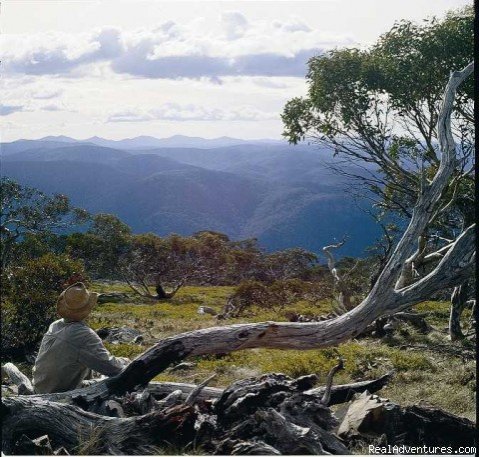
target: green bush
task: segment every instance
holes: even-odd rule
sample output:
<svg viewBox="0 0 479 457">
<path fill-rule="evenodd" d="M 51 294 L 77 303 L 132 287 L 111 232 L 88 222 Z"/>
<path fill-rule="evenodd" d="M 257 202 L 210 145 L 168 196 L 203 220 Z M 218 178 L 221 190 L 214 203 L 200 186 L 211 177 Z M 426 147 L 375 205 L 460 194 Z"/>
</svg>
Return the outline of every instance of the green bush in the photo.
<svg viewBox="0 0 479 457">
<path fill-rule="evenodd" d="M 312 304 L 316 304 L 321 300 L 329 296 L 330 292 L 329 288 L 322 282 L 308 282 L 297 279 L 288 279 L 284 280 L 278 280 L 268 283 L 252 280 L 242 281 L 238 286 L 233 294 L 229 298 L 229 302 L 234 311 L 229 313 L 229 317 L 236 317 L 243 316 L 254 309 L 269 310 L 277 312 L 287 306 L 299 301 L 303 301 Z"/>
<path fill-rule="evenodd" d="M 74 272 L 83 274 L 83 267 L 81 262 L 71 259 L 67 256 L 50 253 L 35 259 L 31 259 L 19 265 L 12 266 L 2 272 L 2 283 L 3 287 L 1 309 L 1 338 L 2 350 L 7 354 L 12 351 L 33 348 L 41 339 L 50 324 L 56 317 L 56 301 L 59 294 L 63 289 L 65 281 L 69 279 Z"/>
</svg>

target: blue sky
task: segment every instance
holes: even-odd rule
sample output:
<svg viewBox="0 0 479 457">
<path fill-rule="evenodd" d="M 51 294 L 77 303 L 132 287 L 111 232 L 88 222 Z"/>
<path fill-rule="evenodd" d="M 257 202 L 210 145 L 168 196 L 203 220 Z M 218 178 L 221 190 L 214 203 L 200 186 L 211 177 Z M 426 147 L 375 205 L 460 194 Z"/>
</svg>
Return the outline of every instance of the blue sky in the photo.
<svg viewBox="0 0 479 457">
<path fill-rule="evenodd" d="M 304 94 L 306 89 L 304 78 L 308 58 L 328 49 L 347 46 L 368 46 L 400 19 L 420 20 L 433 15 L 442 16 L 447 10 L 471 3 L 463 0 L 363 0 L 269 1 L 204 1 L 116 0 L 46 1 L 2 0 L 2 101 L 0 107 L 2 141 L 62 134 L 81 139 L 96 135 L 114 139 L 143 135 L 163 137 L 179 134 L 208 137 L 227 136 L 246 138 L 280 138 L 282 130 L 280 114 L 285 102 L 292 97 Z"/>
</svg>

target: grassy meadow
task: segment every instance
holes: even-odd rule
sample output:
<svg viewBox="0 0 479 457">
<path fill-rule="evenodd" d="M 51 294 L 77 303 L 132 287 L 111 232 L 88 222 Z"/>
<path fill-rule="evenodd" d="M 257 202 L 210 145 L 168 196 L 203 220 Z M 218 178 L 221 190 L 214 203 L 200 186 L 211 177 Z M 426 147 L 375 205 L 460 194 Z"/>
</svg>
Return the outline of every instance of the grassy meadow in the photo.
<svg viewBox="0 0 479 457">
<path fill-rule="evenodd" d="M 448 339 L 447 328 L 449 309 L 449 302 L 426 302 L 416 306 L 417 310 L 428 313 L 426 320 L 435 329 L 427 335 L 417 333 L 415 329 L 403 323 L 393 336 L 385 339 L 364 338 L 346 342 L 334 348 L 302 351 L 296 350 L 251 349 L 220 356 L 205 356 L 187 360 L 196 364 L 190 369 L 161 373 L 154 380 L 198 383 L 214 373 L 218 374 L 210 386 L 225 387 L 235 380 L 268 372 L 280 372 L 293 377 L 316 373 L 320 378 L 319 384 L 324 382 L 328 371 L 336 363 L 338 355 L 344 359 L 345 369 L 336 374 L 335 383 L 342 383 L 371 379 L 394 369 L 396 373 L 392 382 L 380 392 L 382 396 L 404 405 L 425 402 L 445 409 L 453 413 L 471 419 L 475 418 L 475 359 L 464 360 L 458 354 L 472 353 L 474 346 L 468 341 L 453 343 Z M 304 314 L 320 314 L 330 312 L 331 304 L 324 300 L 316 306 L 299 302 L 277 313 L 257 310 L 248 318 L 224 320 L 219 321 L 209 314 L 200 315 L 197 311 L 199 306 L 209 306 L 220 311 L 234 287 L 183 287 L 172 300 L 159 302 L 133 295 L 126 285 L 120 284 L 93 283 L 90 289 L 100 292 L 127 292 L 131 298 L 131 303 L 111 303 L 99 304 L 89 318 L 89 323 L 95 330 L 102 327 L 127 326 L 140 330 L 145 338 L 143 344 L 106 344 L 113 355 L 133 358 L 161 339 L 182 332 L 220 325 L 247 322 L 258 322 L 270 320 L 287 321 L 286 314 L 292 311 Z M 469 316 L 466 312 L 464 317 L 466 325 Z"/>
</svg>

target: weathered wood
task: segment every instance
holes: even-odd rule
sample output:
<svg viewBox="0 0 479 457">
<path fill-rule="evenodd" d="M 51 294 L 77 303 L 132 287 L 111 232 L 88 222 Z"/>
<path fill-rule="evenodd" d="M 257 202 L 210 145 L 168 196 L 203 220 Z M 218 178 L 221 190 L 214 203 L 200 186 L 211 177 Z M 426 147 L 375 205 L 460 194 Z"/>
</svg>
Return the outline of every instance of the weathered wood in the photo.
<svg viewBox="0 0 479 457">
<path fill-rule="evenodd" d="M 85 454 L 141 454 L 148 446 L 173 444 L 186 445 L 194 434 L 194 421 L 196 413 L 189 406 L 180 406 L 136 417 L 123 418 L 109 417 L 87 412 L 78 407 L 27 397 L 12 397 L 2 399 L 2 449 L 5 454 L 12 454 L 15 449 L 15 443 L 22 434 L 33 435 L 32 439 L 47 433 L 54 446 L 62 446 L 77 453 L 82 447 Z"/>
<path fill-rule="evenodd" d="M 455 287 L 451 296 L 451 304 L 449 324 L 449 335 L 452 341 L 463 339 L 464 337 L 461 326 L 461 317 L 464 310 L 466 306 L 468 298 L 468 290 L 469 288 L 467 280 L 466 282 L 460 285 Z"/>
<path fill-rule="evenodd" d="M 330 404 L 332 384 L 333 384 L 333 379 L 336 372 L 344 368 L 343 360 L 341 359 L 340 359 L 338 364 L 332 368 L 328 374 L 326 384 L 324 390 L 323 396 L 321 398 L 321 403 L 325 405 L 329 405 Z"/>
<path fill-rule="evenodd" d="M 194 405 L 195 403 L 198 399 L 200 395 L 202 390 L 208 385 L 208 383 L 216 377 L 216 373 L 215 373 L 210 376 L 193 390 L 189 394 L 185 400 L 185 404 L 190 405 Z"/>
<path fill-rule="evenodd" d="M 18 389 L 18 393 L 21 395 L 28 395 L 33 394 L 33 387 L 31 382 L 28 377 L 24 374 L 12 363 L 9 362 L 1 366 L 2 377 L 5 376 L 9 378 L 12 383 L 16 385 Z"/>
<path fill-rule="evenodd" d="M 339 404 L 349 401 L 355 393 L 360 393 L 366 390 L 372 393 L 381 390 L 391 379 L 394 372 L 390 372 L 377 379 L 341 385 L 331 386 L 330 405 Z M 169 382 L 150 382 L 146 388 L 153 398 L 162 400 L 176 391 L 178 399 L 186 399 L 189 394 L 199 386 L 192 384 Z M 76 398 L 87 398 L 84 388 L 62 393 L 42 394 L 36 394 L 31 397 L 36 399 L 62 402 L 67 404 L 71 404 L 77 402 Z M 198 400 L 204 400 L 217 399 L 223 394 L 224 390 L 220 388 L 210 387 L 203 387 L 198 394 Z M 320 397 L 324 396 L 325 386 L 313 388 L 315 380 L 303 386 L 307 394 Z M 302 382 L 303 377 L 294 382 Z"/>
<path fill-rule="evenodd" d="M 152 395 L 156 398 L 162 398 L 168 395 L 175 390 L 179 390 L 182 394 L 182 398 L 186 398 L 191 392 L 197 388 L 197 384 L 192 384 L 172 382 L 150 382 L 147 388 Z M 204 386 L 198 394 L 198 399 L 212 399 L 219 398 L 224 390 L 220 388 L 210 387 Z"/>
<path fill-rule="evenodd" d="M 429 406 L 411 405 L 402 408 L 403 418 L 403 422 L 406 429 L 406 436 L 405 441 L 412 444 L 420 442 L 429 446 L 451 446 L 454 450 L 462 446 L 476 446 L 477 428 L 475 423 L 465 418 L 457 416 L 437 408 Z"/>
<path fill-rule="evenodd" d="M 55 446 L 61 445 L 70 450 L 87 450 L 89 454 L 143 453 L 147 446 L 158 445 L 167 442 L 178 445 L 184 445 L 191 442 L 213 448 L 228 439 L 234 441 L 235 452 L 246 449 L 241 442 L 266 443 L 251 448 L 263 447 L 271 452 L 273 448 L 283 454 L 297 454 L 347 453 L 347 448 L 330 432 L 336 422 L 329 408 L 323 404 L 317 396 L 303 394 L 302 389 L 310 388 L 317 378 L 313 376 L 292 379 L 282 375 L 268 375 L 238 382 L 226 389 L 214 409 L 180 404 L 137 417 L 108 417 L 85 411 L 74 406 L 27 397 L 5 398 L 2 407 L 4 421 L 3 448 L 7 453 L 11 453 L 18 434 L 33 432 L 37 435 L 48 434 Z M 310 419 L 301 418 L 305 415 L 311 415 Z M 86 436 L 91 441 L 85 442 Z"/>
<path fill-rule="evenodd" d="M 377 379 L 369 381 L 365 381 L 341 385 L 332 386 L 331 388 L 329 404 L 330 406 L 347 402 L 351 400 L 356 393 L 361 393 L 367 391 L 371 393 L 375 393 L 385 387 L 392 378 L 394 373 L 392 371 Z M 324 395 L 325 386 L 315 388 L 304 392 L 310 395 L 316 395 L 320 396 Z"/>
<path fill-rule="evenodd" d="M 214 407 L 220 429 L 219 440 L 250 440 L 263 442 L 277 450 L 282 454 L 322 454 L 326 453 L 341 454 L 349 453 L 347 449 L 332 431 L 337 422 L 330 409 L 321 402 L 321 397 L 304 393 L 316 380 L 314 376 L 303 377 L 295 380 L 281 374 L 271 374 L 255 378 L 245 379 L 234 383 L 226 389 Z"/>
<path fill-rule="evenodd" d="M 323 247 L 322 249 L 328 260 L 328 268 L 333 276 L 335 289 L 337 290 L 338 294 L 337 303 L 337 310 L 339 314 L 345 313 L 353 308 L 351 297 L 352 297 L 352 292 L 345 281 L 343 276 L 340 276 L 337 268 L 336 267 L 336 261 L 332 252 L 332 250 L 337 249 L 343 246 L 346 240 L 341 241 L 341 242 Z"/>
<path fill-rule="evenodd" d="M 97 407 L 95 411 L 91 411 L 104 416 L 115 417 L 126 417 L 124 412 L 123 407 L 119 402 L 112 399 L 110 399 L 101 403 L 98 408 Z M 144 414 L 148 411 L 144 411 L 143 414 Z"/>
<path fill-rule="evenodd" d="M 402 444 L 412 446 L 422 445 L 433 446 L 449 446 L 456 450 L 460 446 L 475 446 L 476 425 L 467 419 L 453 415 L 437 408 L 417 405 L 403 407 L 380 397 L 364 392 L 352 402 L 338 430 L 339 435 L 348 440 L 362 438 L 368 442 L 373 442 L 383 435 L 386 440 L 385 444 L 396 445 Z"/>
<path fill-rule="evenodd" d="M 313 386 L 317 379 L 314 375 L 293 379 L 281 374 L 271 374 L 235 382 L 221 393 L 221 397 L 215 402 L 196 402 L 186 405 L 182 390 L 176 390 L 167 397 L 142 409 L 153 397 L 148 390 L 108 400 L 100 409 L 107 407 L 112 411 L 119 406 L 130 417 L 109 417 L 86 411 L 78 407 L 27 396 L 5 398 L 2 402 L 3 436 L 3 449 L 6 454 L 16 453 L 18 439 L 23 435 L 28 436 L 26 444 L 42 435 L 48 435 L 51 449 L 61 446 L 72 453 L 103 454 L 143 454 L 155 452 L 158 446 L 173 445 L 178 447 L 191 446 L 211 454 L 250 455 L 260 452 L 265 455 L 328 454 L 350 454 L 349 450 L 334 431 L 339 422 L 322 400 L 324 390 L 314 392 Z M 474 425 L 469 421 L 431 408 L 413 407 L 403 408 L 365 392 L 363 395 L 367 408 L 358 408 L 357 401 L 352 403 L 358 422 L 355 433 L 342 433 L 348 438 L 356 436 L 376 437 L 384 433 L 392 444 L 405 435 L 410 444 L 424 443 L 423 433 L 434 435 L 427 437 L 428 443 L 446 445 L 465 439 L 461 445 L 469 445 Z M 134 409 L 129 407 L 136 402 Z"/>
<path fill-rule="evenodd" d="M 475 262 L 475 225 L 468 227 L 451 245 L 436 267 L 428 275 L 416 282 L 400 289 L 394 289 L 404 263 L 411 256 L 416 241 L 427 225 L 434 207 L 438 203 L 456 164 L 455 146 L 450 127 L 450 118 L 456 89 L 473 71 L 474 64 L 470 63 L 464 70 L 452 74 L 445 91 L 443 103 L 439 116 L 438 129 L 442 154 L 440 166 L 433 180 L 422 192 L 415 207 L 410 223 L 369 294 L 360 305 L 339 317 L 326 321 L 311 323 L 280 323 L 270 322 L 243 324 L 197 330 L 166 338 L 139 356 L 118 375 L 84 393 L 89 398 L 126 392 L 147 384 L 153 377 L 170 366 L 188 357 L 208 354 L 229 353 L 236 350 L 260 347 L 290 349 L 312 349 L 337 345 L 360 334 L 365 328 L 381 316 L 389 316 L 406 309 L 430 297 L 434 292 L 460 284 L 471 275 Z"/>
<path fill-rule="evenodd" d="M 276 449 L 260 440 L 256 441 L 248 441 L 224 439 L 216 449 L 214 455 L 281 455 L 281 453 Z"/>
</svg>

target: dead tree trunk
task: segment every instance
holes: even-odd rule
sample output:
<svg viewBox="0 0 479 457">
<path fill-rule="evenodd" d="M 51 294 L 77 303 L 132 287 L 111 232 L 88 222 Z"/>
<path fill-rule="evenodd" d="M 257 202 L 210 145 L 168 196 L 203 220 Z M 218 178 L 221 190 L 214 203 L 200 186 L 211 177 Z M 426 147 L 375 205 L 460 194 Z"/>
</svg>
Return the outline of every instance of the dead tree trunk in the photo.
<svg viewBox="0 0 479 457">
<path fill-rule="evenodd" d="M 191 440 L 194 433 L 192 417 L 194 408 L 187 406 L 173 407 L 166 410 L 153 412 L 142 416 L 125 418 L 109 417 L 87 412 L 78 407 L 29 397 L 3 398 L 2 405 L 2 449 L 5 454 L 12 454 L 15 450 L 15 444 L 23 434 L 40 436 L 47 434 L 56 446 L 63 446 L 76 453 L 81 452 L 88 454 L 107 454 L 118 455 L 134 453 L 144 453 L 151 446 L 169 443 L 180 445 L 185 445 Z"/>
<path fill-rule="evenodd" d="M 202 401 L 207 400 L 213 400 L 221 397 L 224 391 L 223 389 L 211 387 L 203 387 L 198 391 L 198 386 L 194 384 L 190 384 L 171 382 L 150 382 L 143 391 L 148 393 L 152 398 L 160 400 L 174 393 L 178 398 L 185 399 L 189 397 L 193 391 L 197 390 L 197 398 Z M 377 379 L 340 385 L 335 385 L 331 386 L 329 394 L 329 405 L 333 405 L 343 403 L 348 401 L 357 393 L 361 393 L 367 391 L 371 393 L 377 392 L 385 386 L 392 378 L 393 372 L 390 372 Z M 42 394 L 34 394 L 30 392 L 23 392 L 33 400 L 39 400 L 59 402 L 67 404 L 81 405 L 83 409 L 90 410 L 91 407 L 96 408 L 95 403 L 91 398 L 99 398 L 92 394 L 95 384 L 88 388 L 83 388 L 72 391 L 58 393 Z M 326 386 L 321 386 L 316 388 L 312 387 L 304 392 L 309 395 L 320 398 L 324 397 Z M 23 381 L 15 376 L 10 380 L 18 386 Z M 310 378 L 311 387 L 317 378 Z M 86 395 L 89 391 L 90 396 Z"/>
<path fill-rule="evenodd" d="M 379 317 L 391 315 L 429 298 L 434 292 L 463 283 L 472 273 L 475 261 L 475 225 L 466 228 L 441 256 L 436 266 L 429 274 L 413 283 L 399 289 L 395 287 L 404 265 L 416 249 L 415 244 L 425 229 L 457 164 L 454 141 L 451 130 L 450 120 L 455 94 L 458 87 L 473 71 L 474 64 L 470 63 L 466 68 L 452 74 L 446 88 L 438 122 L 438 135 L 442 153 L 440 166 L 432 182 L 424 188 L 416 203 L 410 223 L 367 297 L 354 309 L 336 318 L 326 321 L 311 323 L 281 323 L 269 322 L 216 327 L 189 332 L 165 339 L 137 358 L 117 376 L 105 381 L 102 388 L 106 392 L 124 392 L 146 383 L 170 364 L 191 356 L 226 353 L 242 349 L 260 347 L 292 349 L 311 349 L 336 345 L 359 334 Z"/>
<path fill-rule="evenodd" d="M 244 455 L 255 454 L 287 455 L 350 454 L 347 437 L 372 431 L 387 435 L 388 444 L 395 444 L 406 436 L 404 444 L 413 445 L 422 442 L 432 445 L 473 445 L 475 428 L 473 422 L 436 410 L 432 411 L 419 407 L 403 408 L 374 396 L 364 390 L 367 384 L 374 390 L 381 387 L 389 376 L 367 383 L 357 383 L 349 386 L 364 394 L 352 402 L 338 432 L 346 436 L 346 441 L 339 439 L 334 428 L 340 424 L 326 403 L 342 403 L 351 399 L 352 393 L 347 386 L 331 386 L 332 375 L 339 365 L 330 372 L 329 384 L 316 389 L 311 388 L 317 381 L 315 374 L 294 379 L 281 374 L 270 374 L 238 381 L 223 390 L 214 402 L 201 400 L 201 390 L 206 382 L 190 391 L 186 399 L 177 389 L 158 402 L 147 390 L 135 394 L 112 398 L 94 406 L 95 412 L 89 412 L 79 407 L 47 400 L 41 396 L 6 397 L 2 401 L 2 450 L 7 454 L 26 454 L 33 449 L 42 453 L 60 447 L 61 453 L 88 454 L 158 454 L 165 445 L 186 451 L 190 450 L 217 455 Z"/>
<path fill-rule="evenodd" d="M 337 310 L 339 314 L 341 314 L 350 311 L 353 307 L 351 299 L 352 294 L 350 289 L 346 283 L 344 277 L 340 276 L 338 271 L 336 267 L 336 262 L 334 257 L 331 251 L 334 249 L 337 249 L 344 245 L 345 241 L 342 241 L 338 243 L 326 246 L 322 249 L 326 256 L 328 260 L 328 267 L 333 277 L 334 281 L 334 287 L 338 294 L 337 303 L 338 301 Z"/>
<path fill-rule="evenodd" d="M 439 141 L 442 153 L 440 165 L 432 182 L 424 188 L 416 203 L 410 223 L 367 297 L 358 306 L 341 316 L 325 321 L 307 323 L 261 322 L 210 328 L 192 331 L 164 339 L 139 356 L 118 375 L 77 392 L 77 398 L 83 401 L 106 398 L 113 393 L 120 394 L 146 385 L 151 379 L 170 365 L 191 356 L 226 353 L 249 348 L 312 349 L 333 346 L 356 336 L 379 317 L 392 315 L 429 298 L 435 292 L 462 284 L 472 274 L 475 263 L 475 226 L 471 225 L 463 231 L 440 258 L 437 265 L 429 274 L 413 283 L 401 288 L 395 287 L 404 265 L 416 249 L 415 244 L 424 231 L 457 163 L 450 123 L 450 117 L 457 87 L 473 72 L 474 63 L 470 63 L 466 68 L 452 74 L 446 88 L 438 123 Z"/>
<path fill-rule="evenodd" d="M 461 326 L 461 317 L 467 303 L 469 285 L 467 281 L 460 285 L 455 287 L 453 292 L 451 296 L 451 306 L 449 324 L 449 334 L 452 342 L 464 338 Z"/>
</svg>

